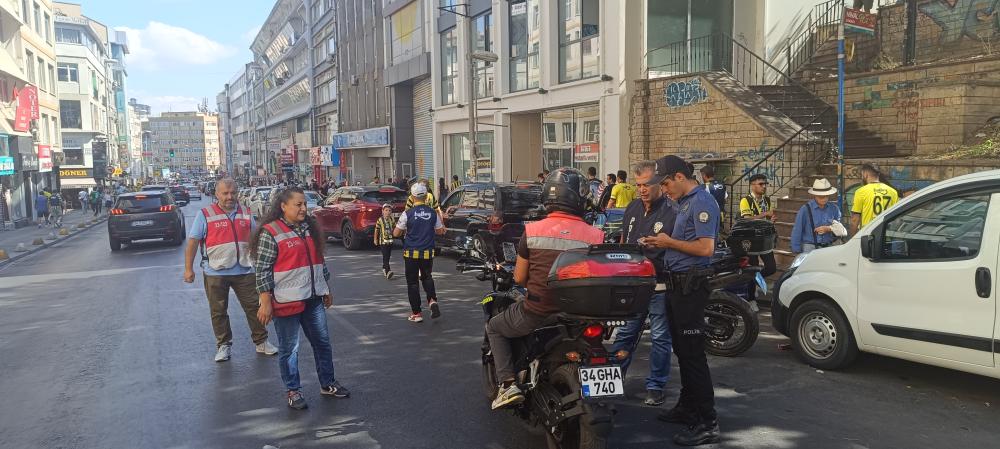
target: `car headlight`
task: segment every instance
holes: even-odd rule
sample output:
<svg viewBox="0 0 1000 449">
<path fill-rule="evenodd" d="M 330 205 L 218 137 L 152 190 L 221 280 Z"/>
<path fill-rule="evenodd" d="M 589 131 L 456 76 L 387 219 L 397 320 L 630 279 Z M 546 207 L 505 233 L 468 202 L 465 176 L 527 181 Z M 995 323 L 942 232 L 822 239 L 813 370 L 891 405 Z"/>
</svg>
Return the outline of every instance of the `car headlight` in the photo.
<svg viewBox="0 0 1000 449">
<path fill-rule="evenodd" d="M 807 257 L 810 253 L 802 253 L 797 256 L 790 265 L 789 268 L 790 270 L 798 268 L 803 262 Z"/>
</svg>

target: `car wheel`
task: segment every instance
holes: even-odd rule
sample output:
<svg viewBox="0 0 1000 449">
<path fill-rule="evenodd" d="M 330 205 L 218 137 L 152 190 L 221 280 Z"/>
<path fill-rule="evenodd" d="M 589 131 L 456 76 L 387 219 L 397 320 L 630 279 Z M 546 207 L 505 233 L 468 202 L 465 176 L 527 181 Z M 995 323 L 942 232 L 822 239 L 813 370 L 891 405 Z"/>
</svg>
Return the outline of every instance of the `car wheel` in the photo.
<svg viewBox="0 0 1000 449">
<path fill-rule="evenodd" d="M 361 249 L 362 243 L 361 238 L 357 234 L 350 222 L 345 222 L 341 230 L 341 239 L 345 248 L 349 250 L 356 250 Z"/>
<path fill-rule="evenodd" d="M 812 299 L 796 308 L 791 318 L 792 344 L 799 358 L 809 365 L 819 369 L 834 370 L 844 368 L 850 365 L 859 353 L 848 322 L 841 312 L 828 301 L 821 299 Z"/>
<path fill-rule="evenodd" d="M 122 244 L 120 240 L 113 238 L 109 238 L 110 247 L 111 251 L 115 252 L 121 250 Z"/>
</svg>

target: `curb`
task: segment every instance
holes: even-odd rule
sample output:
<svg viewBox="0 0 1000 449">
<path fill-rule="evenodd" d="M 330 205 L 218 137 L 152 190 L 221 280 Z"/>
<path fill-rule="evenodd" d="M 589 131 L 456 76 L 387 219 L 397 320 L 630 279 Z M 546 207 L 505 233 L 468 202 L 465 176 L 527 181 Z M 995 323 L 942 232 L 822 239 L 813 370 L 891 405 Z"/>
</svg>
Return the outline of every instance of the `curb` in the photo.
<svg viewBox="0 0 1000 449">
<path fill-rule="evenodd" d="M 107 220 L 107 215 L 95 222 L 87 225 L 83 228 L 77 228 L 75 225 L 71 227 L 61 229 L 71 229 L 70 234 L 56 239 L 56 240 L 46 242 L 41 245 L 34 247 L 28 251 L 16 255 L 5 260 L 0 260 L 0 268 L 4 267 L 14 262 L 37 252 L 55 245 L 69 239 L 103 223 Z"/>
</svg>

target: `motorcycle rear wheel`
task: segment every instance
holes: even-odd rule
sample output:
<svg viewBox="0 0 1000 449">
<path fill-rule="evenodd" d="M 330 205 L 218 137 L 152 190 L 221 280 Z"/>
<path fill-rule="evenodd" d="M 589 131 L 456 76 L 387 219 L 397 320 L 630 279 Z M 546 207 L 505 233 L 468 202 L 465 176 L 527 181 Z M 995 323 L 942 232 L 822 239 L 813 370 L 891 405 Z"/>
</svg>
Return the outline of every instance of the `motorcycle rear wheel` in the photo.
<svg viewBox="0 0 1000 449">
<path fill-rule="evenodd" d="M 590 424 L 589 415 L 585 414 L 567 419 L 559 425 L 556 432 L 546 428 L 546 438 L 549 449 L 607 449 L 607 439 L 599 437 Z M 562 396 L 575 392 L 579 394 L 581 387 L 578 378 L 578 369 L 576 365 L 570 364 L 565 364 L 556 369 L 550 376 L 550 382 Z"/>
<path fill-rule="evenodd" d="M 707 353 L 718 356 L 729 357 L 735 357 L 745 352 L 751 348 L 758 337 L 759 331 L 759 320 L 747 302 L 738 296 L 730 292 L 722 290 L 715 290 L 711 294 L 705 311 L 713 314 L 706 313 L 706 334 L 705 349 Z M 729 319 L 713 315 L 726 315 Z"/>
</svg>

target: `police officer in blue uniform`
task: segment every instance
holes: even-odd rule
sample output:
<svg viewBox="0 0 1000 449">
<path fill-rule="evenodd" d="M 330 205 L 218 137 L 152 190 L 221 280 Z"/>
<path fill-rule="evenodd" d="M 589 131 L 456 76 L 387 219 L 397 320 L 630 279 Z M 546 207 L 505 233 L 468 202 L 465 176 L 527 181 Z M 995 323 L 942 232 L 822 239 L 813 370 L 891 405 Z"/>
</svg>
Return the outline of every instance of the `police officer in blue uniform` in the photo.
<svg viewBox="0 0 1000 449">
<path fill-rule="evenodd" d="M 674 436 L 674 443 L 685 446 L 694 446 L 719 442 L 720 433 L 714 406 L 714 390 L 704 348 L 704 310 L 710 294 L 708 278 L 712 273 L 709 262 L 714 252 L 720 219 L 720 209 L 714 197 L 694 179 L 693 166 L 680 158 L 672 155 L 657 159 L 655 174 L 650 182 L 659 182 L 664 191 L 677 203 L 677 215 L 674 227 L 668 232 L 641 239 L 640 244 L 665 249 L 663 269 L 669 273 L 670 284 L 667 288 L 668 315 L 674 353 L 677 357 L 681 376 L 681 393 L 677 404 L 671 409 L 660 414 L 659 419 L 667 422 L 685 424 L 687 428 Z"/>
</svg>

